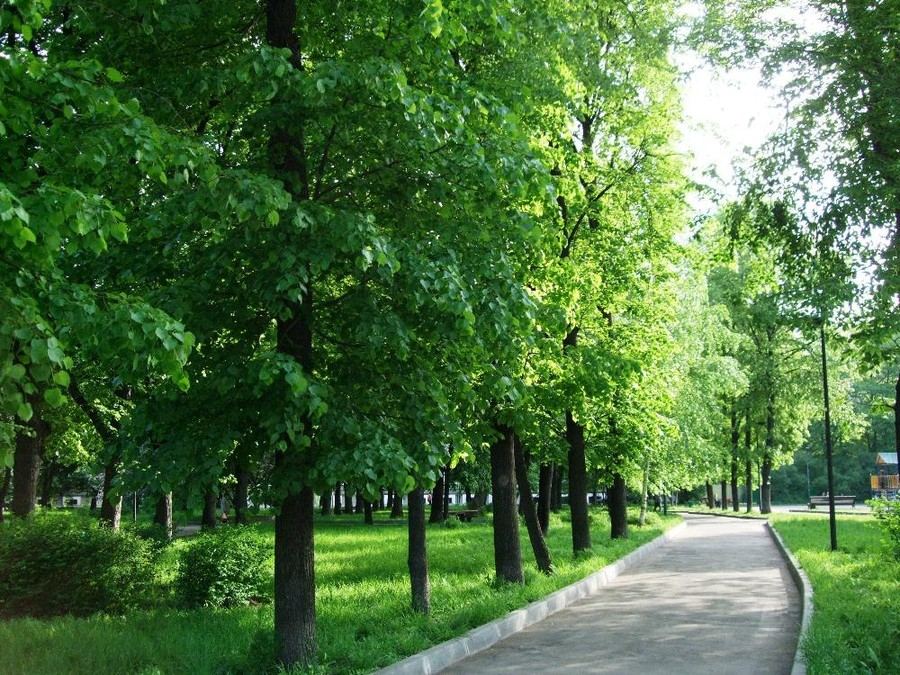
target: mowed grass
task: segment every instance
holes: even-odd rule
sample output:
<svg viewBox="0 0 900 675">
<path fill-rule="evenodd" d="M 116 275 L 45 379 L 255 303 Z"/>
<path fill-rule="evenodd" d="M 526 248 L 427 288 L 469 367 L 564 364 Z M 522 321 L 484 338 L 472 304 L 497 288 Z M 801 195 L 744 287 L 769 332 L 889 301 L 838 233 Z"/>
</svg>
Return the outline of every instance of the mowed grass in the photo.
<svg viewBox="0 0 900 675">
<path fill-rule="evenodd" d="M 651 514 L 643 529 L 631 524 L 629 540 L 609 540 L 609 519 L 604 510 L 592 509 L 593 552 L 575 557 L 571 554 L 571 532 L 564 516 L 554 516 L 548 540 L 557 574 L 547 578 L 536 570 L 524 526 L 522 530 L 522 549 L 526 572 L 525 585 L 498 585 L 494 582 L 492 529 L 488 523 L 463 523 L 428 527 L 428 546 L 433 614 L 427 618 L 410 612 L 410 589 L 406 563 L 406 525 L 376 521 L 376 526 L 364 526 L 359 516 L 324 519 L 316 524 L 317 607 L 320 660 L 315 673 L 367 673 L 467 631 L 582 578 L 648 542 L 679 522 L 679 517 Z M 273 667 L 273 611 L 271 605 L 220 610 L 187 611 L 157 608 L 121 616 L 97 616 L 88 619 L 16 620 L 0 623 L 0 675 L 80 674 L 257 673 L 278 672 Z M 165 601 L 178 547 L 190 546 L 190 540 L 181 540 L 165 553 L 160 572 L 162 605 Z M 271 523 L 254 526 L 273 536 Z"/>
<path fill-rule="evenodd" d="M 828 519 L 814 516 L 776 516 L 771 521 L 806 571 L 814 592 L 814 614 L 808 635 L 802 647 L 810 675 L 831 674 L 900 673 L 900 562 L 888 552 L 878 522 L 872 517 L 837 517 L 838 552 L 831 552 Z"/>
</svg>

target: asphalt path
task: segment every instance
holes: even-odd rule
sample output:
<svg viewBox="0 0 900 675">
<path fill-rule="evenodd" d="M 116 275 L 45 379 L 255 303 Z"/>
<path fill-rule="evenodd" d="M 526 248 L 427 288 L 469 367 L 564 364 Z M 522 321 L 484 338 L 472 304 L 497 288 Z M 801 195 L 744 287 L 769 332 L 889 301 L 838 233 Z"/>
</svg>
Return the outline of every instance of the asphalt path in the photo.
<svg viewBox="0 0 900 675">
<path fill-rule="evenodd" d="M 688 526 L 668 542 L 593 595 L 505 639 L 493 647 L 465 659 L 440 672 L 460 674 L 585 673 L 679 673 L 729 675 L 786 675 L 791 672 L 801 617 L 800 601 L 797 588 L 763 521 L 684 514 Z"/>
</svg>

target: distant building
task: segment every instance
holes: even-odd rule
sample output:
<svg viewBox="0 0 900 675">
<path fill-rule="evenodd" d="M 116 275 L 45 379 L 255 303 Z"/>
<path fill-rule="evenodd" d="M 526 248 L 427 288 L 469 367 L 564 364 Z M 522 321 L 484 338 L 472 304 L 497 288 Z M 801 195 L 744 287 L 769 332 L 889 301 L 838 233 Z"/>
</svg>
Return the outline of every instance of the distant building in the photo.
<svg viewBox="0 0 900 675">
<path fill-rule="evenodd" d="M 870 476 L 872 495 L 874 497 L 893 499 L 897 497 L 900 490 L 900 472 L 898 472 L 898 453 L 880 452 L 876 454 L 875 465 L 875 474 Z"/>
</svg>

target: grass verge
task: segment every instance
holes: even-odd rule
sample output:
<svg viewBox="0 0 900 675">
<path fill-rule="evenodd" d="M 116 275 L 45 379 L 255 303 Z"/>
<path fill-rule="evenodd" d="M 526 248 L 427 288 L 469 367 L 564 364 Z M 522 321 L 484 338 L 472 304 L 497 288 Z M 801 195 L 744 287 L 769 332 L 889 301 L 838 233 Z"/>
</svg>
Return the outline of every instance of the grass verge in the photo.
<svg viewBox="0 0 900 675">
<path fill-rule="evenodd" d="M 452 523 L 427 530 L 433 614 L 426 619 L 409 611 L 410 593 L 406 562 L 406 524 L 381 523 L 365 527 L 356 516 L 333 518 L 316 523 L 317 601 L 320 661 L 315 673 L 367 673 L 490 621 L 586 576 L 648 542 L 679 522 L 679 517 L 651 514 L 643 529 L 631 524 L 629 540 L 609 540 L 609 518 L 604 510 L 591 509 L 593 552 L 574 557 L 571 552 L 571 535 L 566 516 L 554 515 L 548 540 L 557 573 L 549 578 L 535 569 L 523 526 L 522 550 L 526 566 L 526 584 L 497 586 L 494 582 L 492 530 L 488 523 Z M 59 673 L 102 675 L 130 673 L 149 675 L 176 673 L 272 673 L 272 606 L 265 605 L 224 610 L 179 610 L 159 608 L 116 616 L 96 616 L 88 619 L 14 620 L 0 623 L 0 672 L 4 675 Z M 173 551 L 166 551 L 159 571 L 162 595 L 172 577 Z M 253 526 L 273 538 L 271 523 Z M 191 541 L 181 540 L 174 547 L 191 546 Z"/>
<path fill-rule="evenodd" d="M 900 564 L 888 551 L 882 540 L 882 531 L 873 517 L 838 516 L 838 551 L 831 552 L 828 520 L 806 516 L 774 515 L 772 523 L 803 567 L 812 585 L 814 594 L 814 615 L 803 648 L 808 670 L 812 675 L 827 674 L 900 673 L 900 652 L 896 649 L 900 636 Z"/>
</svg>

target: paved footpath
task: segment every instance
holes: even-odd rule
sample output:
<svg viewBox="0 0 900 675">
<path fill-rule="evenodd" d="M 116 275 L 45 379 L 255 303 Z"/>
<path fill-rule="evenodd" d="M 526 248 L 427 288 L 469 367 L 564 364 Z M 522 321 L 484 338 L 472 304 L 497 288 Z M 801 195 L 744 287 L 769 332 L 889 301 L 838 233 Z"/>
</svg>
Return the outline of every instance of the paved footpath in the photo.
<svg viewBox="0 0 900 675">
<path fill-rule="evenodd" d="M 457 674 L 588 673 L 641 674 L 645 673 L 739 675 L 787 675 L 791 671 L 801 616 L 800 599 L 794 582 L 763 521 L 684 514 L 688 525 L 673 539 L 594 594 L 495 645 L 440 672 Z"/>
</svg>

